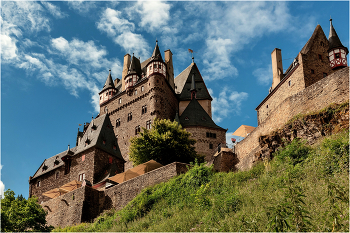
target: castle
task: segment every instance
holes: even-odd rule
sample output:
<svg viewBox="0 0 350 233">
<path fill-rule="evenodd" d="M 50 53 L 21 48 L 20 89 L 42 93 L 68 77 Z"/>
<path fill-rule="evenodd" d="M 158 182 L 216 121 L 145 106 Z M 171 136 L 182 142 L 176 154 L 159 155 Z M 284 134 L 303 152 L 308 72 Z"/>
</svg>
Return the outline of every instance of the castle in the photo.
<svg viewBox="0 0 350 233">
<path fill-rule="evenodd" d="M 346 56 L 349 50 L 343 46 L 334 29 L 331 20 L 329 39 L 318 24 L 314 32 L 287 70 L 283 73 L 281 49 L 275 49 L 271 55 L 272 59 L 273 79 L 269 94 L 256 108 L 258 115 L 258 126 L 243 140 L 235 146 L 234 154 L 224 150 L 214 155 L 216 146 L 225 143 L 226 130 L 216 125 L 211 118 L 211 97 L 202 78 L 197 65 L 193 62 L 175 78 L 173 73 L 172 54 L 170 50 L 165 51 L 163 60 L 157 42 L 151 57 L 142 62 L 134 56 L 124 55 L 122 78 L 113 80 L 110 72 L 100 94 L 100 114 L 83 128 L 83 132 L 78 131 L 76 146 L 49 158 L 44 161 L 33 176 L 29 178 L 29 197 L 37 196 L 41 205 L 48 211 L 47 222 L 55 226 L 64 226 L 91 220 L 104 210 L 111 208 L 121 208 L 145 187 L 161 182 L 186 171 L 186 165 L 176 162 L 162 167 L 117 185 L 109 185 L 107 179 L 132 167 L 128 154 L 129 139 L 140 132 L 141 127 L 149 129 L 155 118 L 175 120 L 197 140 L 196 152 L 204 155 L 207 162 L 213 163 L 216 170 L 248 169 L 252 166 L 255 152 L 259 146 L 258 137 L 268 133 L 284 124 L 294 115 L 323 107 L 333 102 L 343 102 L 349 99 L 348 81 L 349 77 Z M 76 180 L 82 182 L 82 187 L 62 193 L 60 187 Z M 56 198 L 50 198 L 41 194 L 51 191 L 59 193 Z"/>
</svg>

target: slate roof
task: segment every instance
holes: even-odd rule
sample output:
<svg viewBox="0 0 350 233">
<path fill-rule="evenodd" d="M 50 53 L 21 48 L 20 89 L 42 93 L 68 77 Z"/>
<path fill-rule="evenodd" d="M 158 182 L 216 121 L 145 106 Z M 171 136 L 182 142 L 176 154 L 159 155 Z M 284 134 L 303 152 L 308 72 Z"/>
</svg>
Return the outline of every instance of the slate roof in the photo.
<svg viewBox="0 0 350 233">
<path fill-rule="evenodd" d="M 103 88 L 100 92 L 100 93 L 104 91 L 105 90 L 112 88 L 115 89 L 114 83 L 111 75 L 111 71 L 109 71 L 109 74 Z"/>
<path fill-rule="evenodd" d="M 142 71 L 141 68 L 140 60 L 133 55 L 128 72 L 128 74 L 136 74 L 140 76 L 141 76 Z"/>
<path fill-rule="evenodd" d="M 201 75 L 196 64 L 197 63 L 191 63 L 188 67 L 177 76 L 174 81 L 176 87 L 175 92 L 180 95 L 179 96 L 180 100 L 191 100 L 191 94 L 190 89 L 191 91 L 192 78 L 192 74 L 194 74 L 195 86 L 197 91 L 196 94 L 196 99 L 200 100 L 205 99 L 213 100 L 209 93 Z"/>
<path fill-rule="evenodd" d="M 160 61 L 164 62 L 163 61 L 158 45 L 158 43 L 157 43 L 158 41 L 156 41 L 156 45 L 153 52 L 151 57 L 151 61 Z"/>
<path fill-rule="evenodd" d="M 330 26 L 329 39 L 328 37 L 329 43 L 329 51 L 335 48 L 345 48 L 346 50 L 347 55 L 348 53 L 348 49 L 342 45 L 342 44 L 332 24 L 332 19 L 330 19 Z"/>
<path fill-rule="evenodd" d="M 210 128 L 226 130 L 216 125 L 212 119 L 195 98 L 190 101 L 190 102 L 180 117 L 180 121 L 181 125 L 185 128 L 189 126 L 201 126 Z"/>
<path fill-rule="evenodd" d="M 108 114 L 105 114 L 95 119 L 93 119 L 89 125 L 78 146 L 77 146 L 69 150 L 75 154 L 73 156 L 84 151 L 93 147 L 98 148 L 124 161 L 119 148 Z M 44 160 L 42 164 L 36 172 L 33 177 L 34 178 L 38 177 L 46 173 L 56 169 L 64 164 L 62 157 L 66 156 L 68 149 L 56 155 Z M 54 162 L 56 159 L 59 163 L 54 166 Z M 47 169 L 43 171 L 43 166 L 46 165 Z M 89 141 L 89 144 L 86 145 L 85 141 Z M 102 144 L 104 140 L 107 144 Z M 116 145 L 116 150 L 112 149 Z"/>
</svg>

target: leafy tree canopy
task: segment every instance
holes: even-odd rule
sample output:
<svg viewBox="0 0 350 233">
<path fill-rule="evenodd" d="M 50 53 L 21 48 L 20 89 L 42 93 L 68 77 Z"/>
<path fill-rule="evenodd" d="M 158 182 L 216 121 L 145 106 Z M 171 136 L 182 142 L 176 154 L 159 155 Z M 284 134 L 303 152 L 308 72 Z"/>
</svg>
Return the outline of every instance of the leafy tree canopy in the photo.
<svg viewBox="0 0 350 233">
<path fill-rule="evenodd" d="M 138 165 L 146 162 L 152 159 L 164 165 L 174 162 L 180 162 L 187 163 L 195 161 L 196 157 L 199 162 L 204 160 L 204 157 L 197 155 L 194 145 L 196 140 L 190 138 L 191 134 L 182 128 L 176 121 L 172 121 L 165 119 L 155 119 L 150 130 L 142 128 L 143 132 L 138 136 L 131 138 L 130 154 L 130 158 L 134 165 Z"/>
<path fill-rule="evenodd" d="M 54 228 L 51 226 L 46 226 L 46 213 L 43 208 L 39 205 L 36 197 L 32 197 L 27 200 L 21 195 L 16 198 L 15 193 L 9 189 L 4 193 L 4 197 L 1 201 L 1 230 L 2 232 L 6 231 L 17 232 L 29 231 L 46 232 L 50 231 Z"/>
</svg>

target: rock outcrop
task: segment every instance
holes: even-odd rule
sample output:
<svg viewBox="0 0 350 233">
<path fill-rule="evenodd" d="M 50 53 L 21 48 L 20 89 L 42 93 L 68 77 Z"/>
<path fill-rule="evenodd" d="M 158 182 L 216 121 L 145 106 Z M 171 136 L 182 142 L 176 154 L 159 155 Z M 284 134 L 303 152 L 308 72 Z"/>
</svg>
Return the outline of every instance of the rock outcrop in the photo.
<svg viewBox="0 0 350 233">
<path fill-rule="evenodd" d="M 328 107 L 327 108 L 316 113 L 305 115 L 299 115 L 290 120 L 283 128 L 279 129 L 268 135 L 260 136 L 259 139 L 259 149 L 255 153 L 255 158 L 253 162 L 255 162 L 266 159 L 270 159 L 273 157 L 273 153 L 286 144 L 290 143 L 295 138 L 300 138 L 307 141 L 306 142 L 310 145 L 318 141 L 321 137 L 333 134 L 349 128 L 349 102 L 342 104 L 333 104 Z"/>
</svg>

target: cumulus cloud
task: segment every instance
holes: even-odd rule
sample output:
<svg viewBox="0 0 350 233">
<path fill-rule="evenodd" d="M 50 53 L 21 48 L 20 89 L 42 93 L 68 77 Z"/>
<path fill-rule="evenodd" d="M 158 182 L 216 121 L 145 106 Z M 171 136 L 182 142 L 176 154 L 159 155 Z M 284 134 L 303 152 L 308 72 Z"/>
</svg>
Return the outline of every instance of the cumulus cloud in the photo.
<svg viewBox="0 0 350 233">
<path fill-rule="evenodd" d="M 99 22 L 97 22 L 97 28 L 102 31 L 106 33 L 109 37 L 113 38 L 115 43 L 121 46 L 126 52 L 130 54 L 134 52 L 137 57 L 139 56 L 145 59 L 149 56 L 149 48 L 148 44 L 141 34 L 134 33 L 135 25 L 126 19 L 122 17 L 122 12 L 109 8 L 107 8 L 101 15 Z"/>
<path fill-rule="evenodd" d="M 241 111 L 241 106 L 242 102 L 248 98 L 248 93 L 244 92 L 231 91 L 226 87 L 224 87 L 221 92 L 220 92 L 218 97 L 215 97 L 214 93 L 212 89 L 208 88 L 208 90 L 210 94 L 213 98 L 212 105 L 212 113 L 214 121 L 217 123 L 221 122 L 224 118 L 228 117 L 231 115 L 240 115 Z"/>
<path fill-rule="evenodd" d="M 136 11 L 139 15 L 141 19 L 139 25 L 142 27 L 146 28 L 151 31 L 155 31 L 159 32 L 163 30 L 167 30 L 168 28 L 167 27 L 168 21 L 170 17 L 170 12 L 171 4 L 165 2 L 157 1 L 138 1 L 134 6 L 129 9 Z"/>
<path fill-rule="evenodd" d="M 0 194 L 3 199 L 4 197 L 5 186 L 4 183 L 0 180 Z"/>
<path fill-rule="evenodd" d="M 56 18 L 64 18 L 68 16 L 69 15 L 61 11 L 59 7 L 51 3 L 47 2 L 41 2 L 41 4 L 45 6 L 50 13 L 51 14 Z"/>
<path fill-rule="evenodd" d="M 260 68 L 256 69 L 253 71 L 253 75 L 257 78 L 257 80 L 260 85 L 265 85 L 263 86 L 271 85 L 272 81 L 272 66 L 271 64 L 264 68 Z"/>
<path fill-rule="evenodd" d="M 230 4 L 224 4 L 220 2 L 211 4 L 210 8 L 200 8 L 200 12 L 207 10 L 206 14 L 209 16 L 209 22 L 206 27 L 207 38 L 206 41 L 207 50 L 204 56 L 204 62 L 207 67 L 203 70 L 204 76 L 207 80 L 221 79 L 226 77 L 237 76 L 238 72 L 232 63 L 232 58 L 234 54 L 241 50 L 254 39 L 268 33 L 274 33 L 289 27 L 291 17 L 287 7 L 287 3 L 283 2 L 230 2 Z M 221 12 L 220 14 L 210 13 L 212 12 Z"/>
<path fill-rule="evenodd" d="M 7 60 L 13 59 L 16 58 L 17 54 L 17 52 L 16 39 L 12 38 L 8 35 L 1 34 L 1 55 L 2 59 Z"/>
</svg>

